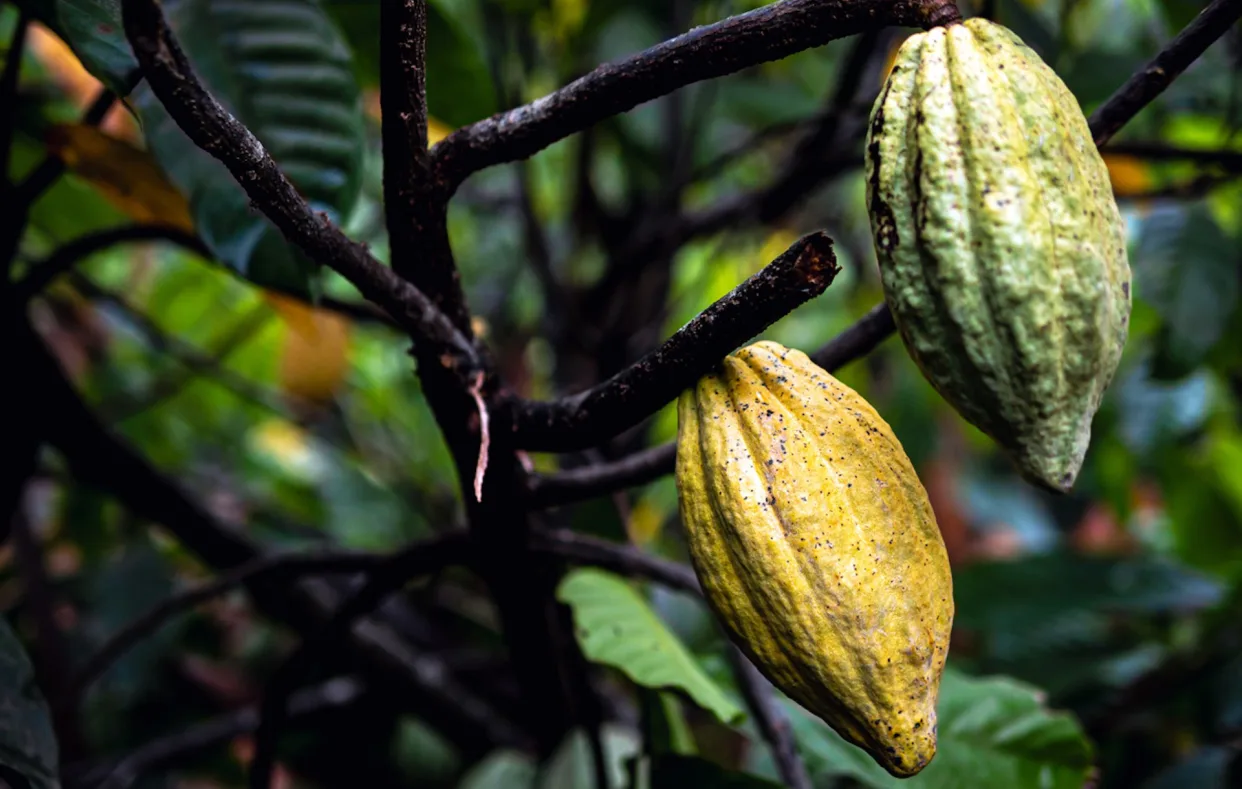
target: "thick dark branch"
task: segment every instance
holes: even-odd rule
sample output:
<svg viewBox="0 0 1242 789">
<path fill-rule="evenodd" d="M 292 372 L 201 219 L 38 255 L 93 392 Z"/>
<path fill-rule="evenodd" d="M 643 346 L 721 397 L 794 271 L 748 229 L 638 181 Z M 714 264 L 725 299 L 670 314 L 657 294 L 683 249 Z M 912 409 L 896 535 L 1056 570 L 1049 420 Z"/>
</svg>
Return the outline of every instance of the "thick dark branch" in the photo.
<svg viewBox="0 0 1242 789">
<path fill-rule="evenodd" d="M 380 66 L 385 214 L 394 271 L 425 293 L 465 336 L 471 335 L 470 320 L 447 235 L 445 197 L 436 194 L 429 172 L 426 89 L 427 0 L 384 0 L 380 5 Z"/>
<path fill-rule="evenodd" d="M 517 446 L 538 451 L 569 451 L 587 448 L 641 422 L 676 397 L 728 353 L 828 287 L 839 271 L 830 238 L 821 232 L 803 237 L 773 262 L 699 315 L 652 353 L 593 389 L 556 402 L 513 402 L 513 426 Z"/>
<path fill-rule="evenodd" d="M 364 246 L 349 239 L 322 214 L 312 210 L 266 151 L 261 142 L 206 91 L 173 36 L 155 0 L 123 0 L 123 15 L 127 36 L 152 90 L 178 125 L 195 144 L 225 164 L 256 207 L 313 260 L 340 273 L 367 298 L 384 308 L 419 344 L 430 343 L 428 350 L 446 356 L 445 364 L 470 374 L 479 364 L 474 346 L 425 294 L 372 257 Z"/>
<path fill-rule="evenodd" d="M 797 746 L 788 718 L 781 709 L 774 690 L 768 681 L 742 652 L 734 646 L 730 646 L 728 651 L 735 678 L 761 735 L 769 743 L 773 758 L 786 789 L 811 789 L 812 784 L 804 763 L 798 755 Z"/>
<path fill-rule="evenodd" d="M 700 596 L 702 592 L 695 573 L 689 566 L 655 556 L 633 547 L 590 536 L 564 530 L 533 531 L 529 543 L 533 550 L 552 554 L 567 559 L 570 563 L 603 568 L 623 575 L 650 580 L 676 590 Z"/>
<path fill-rule="evenodd" d="M 1214 0 L 1155 57 L 1142 69 L 1136 73 L 1090 116 L 1090 128 L 1097 145 L 1103 145 L 1142 109 L 1149 104 L 1213 43 L 1228 31 L 1242 15 L 1242 0 Z"/>
<path fill-rule="evenodd" d="M 676 444 L 668 443 L 635 453 L 612 462 L 596 464 L 548 475 L 533 475 L 529 482 L 530 505 L 534 507 L 547 507 L 594 498 L 653 481 L 675 470 Z M 829 372 L 834 372 L 849 363 L 868 355 L 896 330 L 887 304 L 880 303 L 849 328 L 811 355 L 812 360 Z"/>
<path fill-rule="evenodd" d="M 59 706 L 68 711 L 76 709 L 84 692 L 129 650 L 155 633 L 172 618 L 219 597 L 250 581 L 292 581 L 305 576 L 364 572 L 374 568 L 386 558 L 378 554 L 336 551 L 260 557 L 227 572 L 218 578 L 172 596 L 124 626 L 116 633 L 74 673 L 67 684 Z M 446 540 L 457 539 L 457 535 L 445 535 Z"/>
<path fill-rule="evenodd" d="M 526 158 L 556 142 L 612 116 L 696 82 L 715 78 L 868 30 L 886 26 L 930 27 L 959 18 L 955 4 L 942 0 L 784 0 L 756 10 L 701 27 L 618 62 L 603 65 L 569 85 L 530 104 L 494 116 L 453 133 L 433 149 L 435 176 L 451 190 L 471 174 L 490 166 Z"/>
<path fill-rule="evenodd" d="M 75 789 L 121 789 L 131 785 L 145 773 L 192 757 L 225 744 L 242 735 L 251 733 L 258 727 L 259 717 L 256 707 L 247 707 L 209 720 L 182 731 L 155 740 L 100 767 L 80 767 L 72 765 L 65 770 L 66 785 Z M 349 706 L 360 700 L 365 690 L 361 681 L 350 677 L 339 677 L 315 686 L 301 689 L 291 697 L 288 712 L 290 718 L 303 718 L 317 713 Z"/>
</svg>

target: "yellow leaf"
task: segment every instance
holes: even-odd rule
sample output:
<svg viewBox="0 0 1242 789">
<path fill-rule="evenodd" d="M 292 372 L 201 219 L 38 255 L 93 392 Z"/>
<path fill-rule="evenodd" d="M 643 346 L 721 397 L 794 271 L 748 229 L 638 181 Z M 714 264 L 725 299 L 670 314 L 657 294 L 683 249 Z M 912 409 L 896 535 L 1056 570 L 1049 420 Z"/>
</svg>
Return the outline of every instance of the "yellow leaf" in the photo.
<svg viewBox="0 0 1242 789">
<path fill-rule="evenodd" d="M 1126 197 L 1146 194 L 1150 192 L 1153 185 L 1150 166 L 1140 159 L 1128 155 L 1104 153 L 1103 157 L 1108 169 L 1114 193 L 1117 197 Z"/>
<path fill-rule="evenodd" d="M 136 221 L 170 225 L 189 232 L 194 232 L 194 224 L 187 201 L 165 176 L 162 170 L 150 154 L 97 128 L 79 124 L 56 125 L 48 130 L 45 141 L 49 150 L 64 161 L 68 169 L 93 185 L 115 206 Z"/>
<path fill-rule="evenodd" d="M 294 299 L 266 291 L 263 295 L 284 322 L 287 330 L 282 341 L 279 378 L 283 391 L 302 400 L 318 403 L 330 401 L 339 389 L 349 371 L 351 328 L 349 320 L 337 313 L 316 308 Z"/>
<path fill-rule="evenodd" d="M 429 145 L 435 145 L 450 134 L 454 130 L 434 117 L 428 117 L 428 129 Z"/>
<path fill-rule="evenodd" d="M 30 51 L 48 73 L 54 85 L 65 94 L 79 109 L 83 109 L 95 100 L 103 84 L 85 69 L 67 44 L 40 23 L 32 23 L 28 31 L 26 44 Z M 138 127 L 133 118 L 125 108 L 118 103 L 109 113 L 100 127 L 118 138 L 132 141 L 138 139 Z"/>
<path fill-rule="evenodd" d="M 645 497 L 634 505 L 630 513 L 628 529 L 631 540 L 638 545 L 645 545 L 649 544 L 659 537 L 665 518 L 665 513 L 649 499 Z"/>
</svg>

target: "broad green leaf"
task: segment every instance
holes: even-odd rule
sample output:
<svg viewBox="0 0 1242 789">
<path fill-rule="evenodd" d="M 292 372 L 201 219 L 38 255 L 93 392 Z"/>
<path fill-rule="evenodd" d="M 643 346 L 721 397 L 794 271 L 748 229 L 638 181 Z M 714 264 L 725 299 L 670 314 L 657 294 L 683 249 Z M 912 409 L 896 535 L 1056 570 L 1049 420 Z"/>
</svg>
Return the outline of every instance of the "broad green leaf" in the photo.
<svg viewBox="0 0 1242 789">
<path fill-rule="evenodd" d="M 459 785 L 459 789 L 529 789 L 533 787 L 537 772 L 536 766 L 530 757 L 518 751 L 503 750 L 494 752 L 469 770 Z"/>
<path fill-rule="evenodd" d="M 88 71 L 116 93 L 123 96 L 130 92 L 138 66 L 124 33 L 121 12 L 121 0 L 19 0 L 18 5 L 27 9 L 68 44 Z"/>
<path fill-rule="evenodd" d="M 339 222 L 351 212 L 360 191 L 365 139 L 360 93 L 351 68 L 351 55 L 339 33 L 315 0 L 170 0 L 164 3 L 165 13 L 201 77 L 221 103 L 250 128 L 310 204 Z M 313 266 L 301 252 L 285 241 L 274 227 L 250 207 L 248 198 L 223 165 L 197 147 L 183 134 L 145 85 L 134 93 L 150 148 L 174 182 L 188 197 L 198 230 L 218 258 L 251 282 L 276 289 L 305 293 L 313 291 Z"/>
<path fill-rule="evenodd" d="M 649 771 L 649 789 L 689 789 L 693 787 L 703 787 L 707 789 L 780 789 L 781 785 L 760 777 L 730 770 L 705 759 L 692 756 L 667 754 L 651 758 L 645 768 Z"/>
<path fill-rule="evenodd" d="M 1093 761 L 1093 748 L 1072 715 L 1046 710 L 1036 689 L 1007 678 L 973 678 L 949 669 L 944 675 L 938 709 L 938 751 L 932 762 L 919 774 L 909 779 L 893 778 L 860 749 L 845 742 L 825 724 L 789 702 L 795 734 L 805 754 L 813 776 L 847 775 L 874 789 L 961 789 L 966 775 L 970 786 L 1016 789 L 1084 789 Z"/>
<path fill-rule="evenodd" d="M 1145 222 L 1135 264 L 1136 275 L 1135 294 L 1156 307 L 1164 319 L 1153 370 L 1159 378 L 1180 377 L 1190 372 L 1202 361 L 1221 337 L 1238 302 L 1239 284 L 1234 242 L 1225 234 L 1206 207 L 1196 205 L 1189 207 L 1172 206 L 1155 209 Z"/>
<path fill-rule="evenodd" d="M 596 569 L 582 568 L 567 575 L 558 589 L 558 598 L 573 609 L 577 637 L 586 656 L 591 660 L 620 669 L 637 684 L 654 689 L 673 689 L 684 693 L 723 722 L 731 724 L 743 719 L 743 712 L 704 672 L 687 650 L 654 613 L 646 602 L 624 579 Z"/>
<path fill-rule="evenodd" d="M 569 734 L 545 766 L 536 784 L 538 789 L 577 789 L 596 786 L 594 757 L 587 735 L 579 728 Z M 641 745 L 640 739 L 635 732 L 617 725 L 605 724 L 600 730 L 600 739 L 609 785 L 606 789 L 621 789 L 626 786 L 627 775 L 626 763 L 639 754 Z"/>
<path fill-rule="evenodd" d="M 23 647 L 6 620 L 0 620 L 0 767 L 16 772 L 34 789 L 58 789 L 58 747 L 48 707 L 36 683 L 32 666 Z M 19 783 L 14 776 L 6 776 L 13 779 L 11 783 Z"/>
</svg>

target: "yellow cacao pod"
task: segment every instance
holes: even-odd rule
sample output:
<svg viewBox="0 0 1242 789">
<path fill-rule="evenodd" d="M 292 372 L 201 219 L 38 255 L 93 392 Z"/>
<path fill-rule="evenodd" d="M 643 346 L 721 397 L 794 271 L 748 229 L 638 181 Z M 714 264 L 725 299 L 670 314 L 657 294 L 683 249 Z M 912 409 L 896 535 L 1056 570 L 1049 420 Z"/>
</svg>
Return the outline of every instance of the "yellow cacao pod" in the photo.
<svg viewBox="0 0 1242 789">
<path fill-rule="evenodd" d="M 945 547 L 924 488 L 891 428 L 861 396 L 812 363 L 804 353 L 762 341 L 727 357 L 718 372 L 706 376 L 679 398 L 676 480 L 690 555 L 709 604 L 735 643 L 773 684 L 897 776 L 914 775 L 930 762 L 936 750 L 936 705 L 954 611 L 951 574 Z"/>
<path fill-rule="evenodd" d="M 1055 490 L 1067 491 L 1076 479 L 1089 443 L 1091 422 L 1116 371 L 1127 335 L 1131 303 L 1124 230 L 1106 169 L 1077 101 L 1056 74 L 1012 32 L 987 20 L 976 18 L 914 35 L 904 43 L 870 118 L 866 160 L 869 212 L 885 295 L 906 348 L 931 384 L 966 419 L 999 443 L 1026 478 Z"/>
</svg>

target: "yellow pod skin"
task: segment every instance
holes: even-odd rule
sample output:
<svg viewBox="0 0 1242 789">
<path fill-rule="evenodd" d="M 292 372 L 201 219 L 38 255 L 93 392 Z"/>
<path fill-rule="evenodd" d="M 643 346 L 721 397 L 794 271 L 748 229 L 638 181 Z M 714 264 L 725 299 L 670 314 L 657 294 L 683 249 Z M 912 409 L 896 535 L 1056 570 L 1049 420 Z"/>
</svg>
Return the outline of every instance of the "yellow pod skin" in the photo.
<svg viewBox="0 0 1242 789">
<path fill-rule="evenodd" d="M 1074 485 L 1089 444 L 1092 420 L 1117 369 L 1128 332 L 1132 296 L 1123 222 L 1111 188 L 1108 173 L 1077 101 L 1057 75 L 1009 29 L 980 18 L 912 35 L 900 48 L 891 73 L 871 114 L 866 159 L 869 212 L 885 295 L 906 348 L 929 382 L 964 418 L 999 443 L 1026 479 L 1052 490 L 1065 492 Z"/>
<path fill-rule="evenodd" d="M 770 342 L 758 342 L 727 357 L 718 372 L 706 376 L 680 397 L 676 473 L 682 517 L 692 560 L 710 606 L 737 645 L 775 686 L 862 749 L 896 777 L 914 776 L 930 762 L 936 752 L 936 705 L 954 614 L 951 572 L 945 547 L 924 488 L 891 428 L 863 398 L 813 363 L 804 353 Z"/>
</svg>

